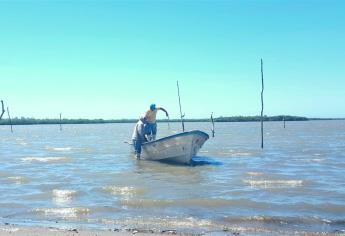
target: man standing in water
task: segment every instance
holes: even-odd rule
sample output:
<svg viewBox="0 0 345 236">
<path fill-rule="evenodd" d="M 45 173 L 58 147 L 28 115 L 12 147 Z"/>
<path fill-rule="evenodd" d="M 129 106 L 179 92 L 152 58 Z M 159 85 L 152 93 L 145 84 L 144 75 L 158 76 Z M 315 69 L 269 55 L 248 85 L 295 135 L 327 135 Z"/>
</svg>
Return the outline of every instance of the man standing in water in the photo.
<svg viewBox="0 0 345 236">
<path fill-rule="evenodd" d="M 141 147 L 142 143 L 147 142 L 147 140 L 145 136 L 145 127 L 146 121 L 144 117 L 141 117 L 134 127 L 133 136 L 132 134 L 132 139 L 135 151 L 135 154 L 138 160 L 140 157 L 141 151 Z"/>
<path fill-rule="evenodd" d="M 148 141 L 155 140 L 156 138 L 157 128 L 156 117 L 158 110 L 160 110 L 164 111 L 167 117 L 169 117 L 168 113 L 164 108 L 160 107 L 156 107 L 156 105 L 151 103 L 150 108 L 145 114 L 145 118 L 147 122 L 146 127 L 146 134 L 151 138 L 149 138 L 150 140 Z"/>
</svg>

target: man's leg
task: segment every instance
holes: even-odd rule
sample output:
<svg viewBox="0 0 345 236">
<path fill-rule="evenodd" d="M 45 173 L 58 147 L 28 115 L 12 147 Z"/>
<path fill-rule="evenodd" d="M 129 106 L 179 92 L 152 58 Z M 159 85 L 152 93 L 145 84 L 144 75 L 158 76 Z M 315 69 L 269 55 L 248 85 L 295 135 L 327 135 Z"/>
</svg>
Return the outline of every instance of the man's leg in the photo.
<svg viewBox="0 0 345 236">
<path fill-rule="evenodd" d="M 154 141 L 156 139 L 157 129 L 157 123 L 153 123 L 155 124 L 152 124 L 152 137 Z"/>
<path fill-rule="evenodd" d="M 137 139 L 132 141 L 134 141 L 135 154 L 138 160 L 139 158 L 140 160 L 141 148 L 141 140 Z"/>
<path fill-rule="evenodd" d="M 147 129 L 146 133 L 148 141 L 152 141 L 153 139 L 153 124 L 151 123 L 147 123 L 146 125 Z"/>
</svg>

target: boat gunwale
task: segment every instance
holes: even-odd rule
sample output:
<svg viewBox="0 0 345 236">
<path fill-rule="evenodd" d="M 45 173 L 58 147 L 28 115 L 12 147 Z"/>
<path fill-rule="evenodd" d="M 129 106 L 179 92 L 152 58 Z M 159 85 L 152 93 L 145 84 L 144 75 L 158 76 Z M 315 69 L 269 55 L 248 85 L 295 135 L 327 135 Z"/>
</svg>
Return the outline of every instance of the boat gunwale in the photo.
<svg viewBox="0 0 345 236">
<path fill-rule="evenodd" d="M 184 136 L 192 134 L 200 134 L 207 137 L 206 140 L 209 139 L 209 135 L 206 133 L 202 131 L 198 130 L 191 130 L 193 131 L 189 131 L 176 134 L 169 136 L 164 137 L 156 140 L 143 143 L 142 146 L 143 146 L 155 143 L 166 140 L 172 138 L 181 137 L 179 136 Z"/>
</svg>

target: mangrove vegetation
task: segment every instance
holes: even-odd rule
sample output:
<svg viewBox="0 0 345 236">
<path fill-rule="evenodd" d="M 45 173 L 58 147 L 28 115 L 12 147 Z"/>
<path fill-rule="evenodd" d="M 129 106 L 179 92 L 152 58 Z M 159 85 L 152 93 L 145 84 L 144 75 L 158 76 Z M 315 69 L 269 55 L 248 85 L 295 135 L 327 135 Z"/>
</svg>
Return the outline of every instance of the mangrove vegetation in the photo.
<svg viewBox="0 0 345 236">
<path fill-rule="evenodd" d="M 66 124 L 91 124 L 114 123 L 133 123 L 137 122 L 137 119 L 60 119 L 51 119 L 45 118 L 47 119 L 41 119 L 21 117 L 22 118 L 14 117 L 11 121 L 12 125 L 27 125 L 50 124 Z M 260 116 L 233 116 L 231 117 L 222 117 L 214 118 L 214 122 L 260 122 L 261 118 Z M 308 121 L 309 119 L 305 117 L 295 116 L 286 116 L 281 115 L 277 116 L 263 116 L 264 121 L 283 121 L 284 118 L 286 122 L 287 121 Z M 208 118 L 203 118 L 199 119 L 184 119 L 185 122 L 208 122 L 211 120 Z M 10 119 L 0 119 L 0 125 L 10 125 Z M 180 122 L 180 119 L 171 119 L 170 122 Z M 158 122 L 167 122 L 167 119 L 161 119 L 163 120 L 158 120 Z"/>
</svg>

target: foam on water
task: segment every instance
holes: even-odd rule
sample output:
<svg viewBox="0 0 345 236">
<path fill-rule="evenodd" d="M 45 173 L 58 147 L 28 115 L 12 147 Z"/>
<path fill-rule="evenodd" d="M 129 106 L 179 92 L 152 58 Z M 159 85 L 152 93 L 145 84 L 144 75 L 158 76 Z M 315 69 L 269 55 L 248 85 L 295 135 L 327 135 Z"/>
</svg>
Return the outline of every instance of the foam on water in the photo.
<svg viewBox="0 0 345 236">
<path fill-rule="evenodd" d="M 72 152 L 77 152 L 90 153 L 94 152 L 94 149 L 89 147 L 69 147 L 71 146 L 65 147 L 59 147 L 49 146 L 45 146 L 45 149 L 52 152 L 52 153 L 67 152 L 69 152 L 67 153 L 74 151 Z"/>
<path fill-rule="evenodd" d="M 55 197 L 65 198 L 69 198 L 76 194 L 76 191 L 74 190 L 68 190 L 54 189 L 52 192 Z"/>
<path fill-rule="evenodd" d="M 321 162 L 325 161 L 325 159 L 315 158 L 310 160 L 312 161 L 310 162 Z"/>
<path fill-rule="evenodd" d="M 145 191 L 142 189 L 141 189 L 129 186 L 125 186 L 121 187 L 119 186 L 104 186 L 106 187 L 102 187 L 102 191 L 107 192 L 113 195 L 116 195 L 128 197 L 132 197 L 139 194 L 141 194 Z"/>
<path fill-rule="evenodd" d="M 247 172 L 246 174 L 250 176 L 261 176 L 265 174 L 261 172 L 260 172 Z"/>
<path fill-rule="evenodd" d="M 11 182 L 19 185 L 20 184 L 28 183 L 28 178 L 21 176 L 10 176 L 6 178 Z"/>
<path fill-rule="evenodd" d="M 60 205 L 63 204 L 70 203 L 72 200 L 72 198 L 75 194 L 76 196 L 77 191 L 73 190 L 68 190 L 54 189 L 52 192 L 54 202 L 55 202 Z"/>
<path fill-rule="evenodd" d="M 121 205 L 125 207 L 141 208 L 152 207 L 160 207 L 173 205 L 174 201 L 172 200 L 168 200 L 150 199 L 124 199 L 120 201 Z"/>
<path fill-rule="evenodd" d="M 66 218 L 76 218 L 83 215 L 87 215 L 90 211 L 90 209 L 89 208 L 77 207 L 70 207 L 68 208 L 37 208 L 33 210 L 34 212 L 43 214 L 49 216 L 61 217 Z"/>
<path fill-rule="evenodd" d="M 221 151 L 217 153 L 222 156 L 239 157 L 245 157 L 252 156 L 253 154 L 253 153 L 241 150 L 234 150 L 230 149 L 232 150 Z"/>
<path fill-rule="evenodd" d="M 51 147 L 47 146 L 46 148 L 47 150 L 56 151 L 71 151 L 72 149 L 72 147 Z"/>
<path fill-rule="evenodd" d="M 55 147 L 57 148 L 53 148 L 52 150 L 57 151 L 69 151 L 73 149 L 71 147 L 61 148 Z"/>
<path fill-rule="evenodd" d="M 11 233 L 9 234 L 19 231 L 19 228 L 13 227 L 5 227 L 7 228 L 3 227 L 0 227 L 0 231 L 6 232 L 7 233 Z"/>
<path fill-rule="evenodd" d="M 243 182 L 249 184 L 251 187 L 256 188 L 261 188 L 265 189 L 272 188 L 289 188 L 300 187 L 303 185 L 303 181 L 301 180 L 251 180 L 245 179 L 247 180 L 243 180 Z"/>
<path fill-rule="evenodd" d="M 26 158 L 21 158 L 22 161 L 27 162 L 41 162 L 48 163 L 61 162 L 65 162 L 71 160 L 67 157 L 24 157 Z"/>
<path fill-rule="evenodd" d="M 29 178 L 24 176 L 14 176 L 10 173 L 6 172 L 0 172 L 0 181 L 4 183 L 15 184 L 24 184 L 29 182 Z"/>
</svg>

